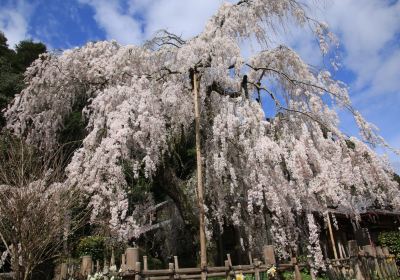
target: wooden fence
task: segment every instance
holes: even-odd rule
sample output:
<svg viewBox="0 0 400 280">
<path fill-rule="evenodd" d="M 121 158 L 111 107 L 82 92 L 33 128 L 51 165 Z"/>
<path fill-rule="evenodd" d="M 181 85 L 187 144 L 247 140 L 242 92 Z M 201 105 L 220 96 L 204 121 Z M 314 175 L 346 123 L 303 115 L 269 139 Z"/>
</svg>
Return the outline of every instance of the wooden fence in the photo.
<svg viewBox="0 0 400 280">
<path fill-rule="evenodd" d="M 281 271 L 294 271 L 296 275 L 296 279 L 301 279 L 300 270 L 304 265 L 297 263 L 296 258 L 292 258 L 291 262 L 286 264 L 277 264 L 275 258 L 273 246 L 264 246 L 264 262 L 257 259 L 253 259 L 249 256 L 249 264 L 245 265 L 232 265 L 231 256 L 228 254 L 224 266 L 197 268 L 179 268 L 178 257 L 174 256 L 174 263 L 169 263 L 168 269 L 153 270 L 149 270 L 146 257 L 143 258 L 143 269 L 141 269 L 141 263 L 136 261 L 135 269 L 126 271 L 121 274 L 122 278 L 128 280 L 138 280 L 142 279 L 149 280 L 162 280 L 185 279 L 201 279 L 203 272 L 207 278 L 212 278 L 216 277 L 230 279 L 236 279 L 249 274 L 254 275 L 255 280 L 261 280 L 261 273 L 268 273 L 271 277 Z"/>
<path fill-rule="evenodd" d="M 292 271 L 295 280 L 303 279 L 299 270 L 307 265 L 298 263 L 296 258 L 292 257 L 290 263 L 277 263 L 274 252 L 274 246 L 264 246 L 263 253 L 263 261 L 257 259 L 253 259 L 249 253 L 249 264 L 243 265 L 232 265 L 232 260 L 228 253 L 224 266 L 206 267 L 203 269 L 198 267 L 194 268 L 180 268 L 177 255 L 174 258 L 174 262 L 169 264 L 167 269 L 149 269 L 148 266 L 147 256 L 143 256 L 142 262 L 139 262 L 139 250 L 136 248 L 128 248 L 121 257 L 121 263 L 120 268 L 116 271 L 114 255 L 112 256 L 109 267 L 106 262 L 104 267 L 100 268 L 99 261 L 95 266 L 89 255 L 82 258 L 82 262 L 79 268 L 72 269 L 73 275 L 80 274 L 81 279 L 85 279 L 86 276 L 95 272 L 106 271 L 107 276 L 116 275 L 121 277 L 125 280 L 159 280 L 194 279 L 202 279 L 202 274 L 209 278 L 217 277 L 229 280 L 235 279 L 244 279 L 242 275 L 251 275 L 256 280 L 262 279 L 261 275 L 269 274 L 269 279 L 274 279 L 272 271 L 276 270 L 276 274 L 283 271 Z M 387 248 L 368 246 L 359 247 L 356 241 L 353 240 L 349 242 L 349 248 L 350 256 L 346 258 L 326 260 L 327 266 L 327 274 L 329 278 L 335 280 L 354 279 L 358 280 L 393 279 L 400 279 L 400 277 L 395 260 L 395 256 L 390 254 Z M 69 279 L 71 269 L 67 268 L 67 265 L 63 264 L 57 280 Z M 113 271 L 109 268 L 114 267 Z"/>
<path fill-rule="evenodd" d="M 139 250 L 136 248 L 128 248 L 121 257 L 121 263 L 119 269 L 116 269 L 114 256 L 111 257 L 110 265 L 105 264 L 101 269 L 99 262 L 95 265 L 90 256 L 84 256 L 79 267 L 75 265 L 61 264 L 56 279 L 61 280 L 67 279 L 71 276 L 77 279 L 86 279 L 87 275 L 105 271 L 108 276 L 117 275 L 121 277 L 125 280 L 162 280 L 185 279 L 201 279 L 203 273 L 207 278 L 220 277 L 225 278 L 229 280 L 251 274 L 256 280 L 260 280 L 263 273 L 270 273 L 270 279 L 279 272 L 286 271 L 293 271 L 296 280 L 301 280 L 300 269 L 306 265 L 297 263 L 297 259 L 293 256 L 290 263 L 277 263 L 276 260 L 273 246 L 264 246 L 263 251 L 264 261 L 253 259 L 249 253 L 249 264 L 243 265 L 233 265 L 230 255 L 228 253 L 224 266 L 216 266 L 212 267 L 208 266 L 203 269 L 198 267 L 194 268 L 181 268 L 179 265 L 178 257 L 174 255 L 174 262 L 169 264 L 167 269 L 149 269 L 148 266 L 147 256 L 143 256 L 143 261 L 139 263 Z M 114 269 L 110 269 L 114 266 Z"/>
<path fill-rule="evenodd" d="M 398 268 L 395 260 L 395 256 L 390 254 L 387 247 L 374 247 L 370 245 L 364 246 L 360 248 L 355 240 L 348 241 L 349 253 L 350 257 L 339 259 L 335 259 L 327 260 L 328 272 L 329 279 L 349 279 L 364 280 L 387 279 L 400 279 Z"/>
</svg>

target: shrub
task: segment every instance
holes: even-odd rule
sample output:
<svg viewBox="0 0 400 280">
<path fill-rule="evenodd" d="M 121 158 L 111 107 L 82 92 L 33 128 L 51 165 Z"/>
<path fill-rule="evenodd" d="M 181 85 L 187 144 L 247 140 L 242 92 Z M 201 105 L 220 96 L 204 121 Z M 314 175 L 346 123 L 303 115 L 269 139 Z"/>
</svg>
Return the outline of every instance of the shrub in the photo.
<svg viewBox="0 0 400 280">
<path fill-rule="evenodd" d="M 98 236 L 88 236 L 81 239 L 77 247 L 77 251 L 79 255 L 79 256 L 90 255 L 94 261 L 99 260 L 103 260 L 104 258 L 105 242 L 104 237 Z"/>
<path fill-rule="evenodd" d="M 391 231 L 387 232 L 381 232 L 378 237 L 379 245 L 388 247 L 390 253 L 395 255 L 397 261 L 399 261 L 400 259 L 400 232 L 396 231 Z"/>
</svg>

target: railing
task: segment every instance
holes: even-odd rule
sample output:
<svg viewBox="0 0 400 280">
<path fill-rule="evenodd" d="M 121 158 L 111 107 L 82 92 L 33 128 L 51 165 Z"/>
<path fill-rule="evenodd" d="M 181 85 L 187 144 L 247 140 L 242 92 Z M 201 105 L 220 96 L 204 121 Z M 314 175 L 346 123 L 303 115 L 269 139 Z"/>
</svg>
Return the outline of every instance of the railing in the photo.
<svg viewBox="0 0 400 280">
<path fill-rule="evenodd" d="M 111 259 L 109 267 L 106 263 L 101 269 L 99 262 L 95 265 L 90 256 L 84 256 L 79 267 L 75 265 L 61 264 L 59 273 L 56 279 L 61 280 L 68 279 L 72 276 L 76 279 L 86 279 L 87 275 L 91 275 L 98 271 L 109 276 L 118 276 L 125 280 L 162 280 L 185 279 L 200 279 L 205 272 L 207 278 L 222 277 L 228 280 L 244 278 L 243 276 L 251 274 L 255 280 L 262 280 L 262 275 L 268 274 L 271 280 L 278 272 L 287 271 L 294 271 L 295 279 L 301 279 L 300 269 L 306 265 L 297 263 L 297 260 L 294 256 L 289 263 L 277 263 L 276 260 L 273 246 L 269 245 L 263 249 L 264 262 L 257 259 L 253 259 L 249 253 L 249 264 L 243 265 L 232 265 L 231 255 L 227 254 L 227 258 L 223 266 L 208 266 L 203 269 L 198 267 L 192 268 L 180 268 L 177 255 L 174 258 L 174 262 L 169 264 L 167 269 L 148 269 L 147 256 L 143 256 L 143 262 L 139 262 L 139 250 L 136 248 L 128 248 L 121 257 L 121 264 L 119 269 L 116 269 L 114 256 Z"/>
<path fill-rule="evenodd" d="M 376 247 L 369 245 L 364 246 L 360 249 L 355 240 L 351 240 L 349 243 L 349 250 L 350 256 L 347 258 L 327 260 L 328 272 L 329 279 L 350 279 L 363 280 L 386 279 L 399 279 L 399 272 L 395 260 L 395 256 L 390 254 L 388 248 L 384 247 L 382 248 L 378 246 Z"/>
<path fill-rule="evenodd" d="M 159 280 L 194 279 L 201 279 L 203 273 L 207 278 L 222 277 L 228 280 L 237 279 L 244 279 L 243 275 L 251 275 L 256 280 L 263 279 L 262 275 L 268 274 L 270 280 L 274 278 L 275 273 L 285 271 L 292 271 L 296 280 L 303 279 L 299 270 L 307 265 L 299 264 L 294 256 L 289 263 L 277 263 L 276 260 L 273 245 L 264 246 L 263 253 L 264 262 L 257 259 L 253 259 L 249 253 L 249 264 L 243 265 L 232 265 L 232 261 L 229 253 L 223 266 L 206 267 L 203 269 L 198 267 L 192 268 L 180 268 L 177 255 L 174 258 L 174 262 L 169 264 L 167 269 L 149 269 L 148 266 L 147 256 L 143 256 L 143 261 L 139 263 L 139 250 L 136 248 L 128 248 L 121 257 L 121 264 L 120 269 L 116 270 L 114 257 L 113 256 L 110 263 L 111 267 L 106 264 L 101 269 L 98 261 L 95 266 L 90 256 L 83 257 L 80 267 L 75 266 L 72 271 L 76 278 L 85 279 L 87 275 L 102 271 L 109 276 L 113 275 L 117 275 L 121 277 L 125 280 Z M 330 259 L 326 260 L 327 266 L 327 274 L 330 279 L 336 280 L 349 279 L 364 280 L 387 279 L 400 279 L 399 272 L 395 260 L 395 256 L 390 254 L 387 248 L 375 247 L 369 245 L 359 248 L 356 241 L 349 241 L 349 257 L 338 259 Z M 68 265 L 62 264 L 61 271 L 58 280 L 68 279 L 70 275 Z"/>
<path fill-rule="evenodd" d="M 261 280 L 261 273 L 266 273 L 273 277 L 277 271 L 285 271 L 292 270 L 296 272 L 297 280 L 300 275 L 300 268 L 305 266 L 297 263 L 296 258 L 292 258 L 291 263 L 283 264 L 277 264 L 275 261 L 275 257 L 271 258 L 271 253 L 273 253 L 273 246 L 267 246 L 264 256 L 265 260 L 265 264 L 257 259 L 250 259 L 250 264 L 246 265 L 233 265 L 229 254 L 227 255 L 227 259 L 224 266 L 209 267 L 205 267 L 204 270 L 200 268 L 179 268 L 178 257 L 174 256 L 174 263 L 169 263 L 168 269 L 150 270 L 147 267 L 147 258 L 144 256 L 143 263 L 143 269 L 141 269 L 141 263 L 136 261 L 135 269 L 131 270 L 129 269 L 121 273 L 122 279 L 131 280 L 138 280 L 142 279 L 149 280 L 162 280 L 185 279 L 200 279 L 202 276 L 202 272 L 205 272 L 207 278 L 220 277 L 226 278 L 228 280 L 250 274 L 254 276 L 255 280 Z"/>
</svg>

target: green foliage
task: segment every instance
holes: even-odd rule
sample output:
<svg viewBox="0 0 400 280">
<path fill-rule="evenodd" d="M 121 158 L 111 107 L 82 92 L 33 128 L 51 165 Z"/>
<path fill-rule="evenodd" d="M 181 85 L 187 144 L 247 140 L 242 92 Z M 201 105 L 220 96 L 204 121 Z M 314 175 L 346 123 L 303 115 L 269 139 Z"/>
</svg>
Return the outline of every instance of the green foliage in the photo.
<svg viewBox="0 0 400 280">
<path fill-rule="evenodd" d="M 31 63 L 39 57 L 39 55 L 46 52 L 46 46 L 42 43 L 36 43 L 31 40 L 25 40 L 17 44 L 15 48 L 16 52 L 15 61 L 15 66 L 19 68 L 19 70 L 23 72 Z"/>
<path fill-rule="evenodd" d="M 294 272 L 285 271 L 282 275 L 282 278 L 285 280 L 293 280 L 294 278 Z M 309 273 L 301 272 L 302 279 L 305 280 L 310 280 L 312 279 L 310 274 Z M 319 276 L 315 278 L 318 280 L 328 280 L 329 278 L 325 276 L 321 275 L 323 276 Z"/>
<path fill-rule="evenodd" d="M 79 256 L 90 255 L 94 261 L 99 260 L 103 260 L 104 258 L 105 245 L 105 241 L 104 237 L 98 236 L 89 236 L 81 239 L 77 247 L 77 251 L 79 255 Z"/>
<path fill-rule="evenodd" d="M 353 150 L 355 149 L 355 143 L 350 140 L 345 140 L 346 142 L 347 147 Z"/>
<path fill-rule="evenodd" d="M 163 263 L 160 259 L 151 257 L 152 256 L 148 256 L 148 268 L 151 269 L 161 269 L 165 268 Z"/>
<path fill-rule="evenodd" d="M 0 30 L 0 111 L 6 107 L 15 95 L 21 91 L 24 87 L 23 74 L 28 66 L 36 59 L 38 58 L 40 54 L 46 52 L 46 46 L 42 43 L 36 43 L 29 40 L 27 41 L 22 41 L 16 45 L 15 50 L 8 48 L 7 39 Z M 0 112 L 0 129 L 5 123 L 3 115 Z"/>
<path fill-rule="evenodd" d="M 381 232 L 378 237 L 378 239 L 379 245 L 388 247 L 388 248 L 390 252 L 391 253 L 395 255 L 397 260 L 400 260 L 400 232 L 396 231 L 390 231 L 386 232 Z"/>
<path fill-rule="evenodd" d="M 400 187 L 400 176 L 399 175 L 395 173 L 394 175 L 394 179 L 399 185 Z"/>
</svg>

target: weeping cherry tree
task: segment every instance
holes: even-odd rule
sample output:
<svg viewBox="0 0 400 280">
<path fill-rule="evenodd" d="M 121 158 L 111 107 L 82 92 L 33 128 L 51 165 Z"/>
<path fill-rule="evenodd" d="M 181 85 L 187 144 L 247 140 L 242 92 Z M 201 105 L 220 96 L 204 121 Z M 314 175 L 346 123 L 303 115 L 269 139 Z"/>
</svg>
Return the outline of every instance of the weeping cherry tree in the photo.
<svg viewBox="0 0 400 280">
<path fill-rule="evenodd" d="M 372 150 L 371 145 L 388 145 L 352 106 L 346 85 L 333 79 L 327 69 L 317 69 L 306 64 L 294 50 L 284 45 L 274 46 L 271 35 L 293 22 L 305 28 L 311 28 L 319 43 L 322 54 L 327 54 L 336 42 L 327 25 L 307 16 L 306 8 L 299 0 L 242 0 L 234 4 L 225 3 L 207 23 L 203 31 L 192 39 L 185 40 L 166 31 L 160 31 L 153 39 L 142 46 L 122 46 L 113 41 L 90 43 L 83 47 L 65 51 L 59 55 L 45 54 L 35 61 L 25 73 L 27 86 L 14 100 L 6 112 L 7 128 L 42 150 L 53 151 L 59 146 L 59 135 L 71 113 L 77 110 L 82 114 L 86 126 L 84 139 L 66 168 L 67 178 L 63 184 L 69 187 L 77 187 L 90 198 L 92 223 L 106 220 L 111 232 L 122 239 L 136 238 L 147 231 L 140 219 L 143 209 L 152 205 L 151 192 L 146 193 L 142 202 L 130 203 L 127 187 L 126 168 L 133 176 L 134 180 L 144 179 L 150 181 L 169 163 L 164 159 L 175 151 L 171 143 L 182 137 L 193 135 L 194 123 L 193 87 L 198 85 L 200 107 L 201 155 L 205 193 L 206 235 L 210 241 L 216 229 L 228 224 L 242 228 L 241 245 L 256 249 L 262 244 L 273 243 L 282 257 L 292 254 L 299 240 L 307 240 L 310 255 L 316 268 L 324 266 L 319 241 L 319 227 L 315 215 L 334 209 L 357 217 L 369 207 L 399 207 L 400 200 L 399 185 L 393 181 L 393 171 L 387 163 Z M 349 111 L 360 129 L 361 140 L 347 136 L 340 131 L 336 108 Z M 262 49 L 249 58 L 244 56 L 242 46 L 250 41 Z M 273 118 L 266 118 L 262 105 L 269 102 L 275 106 Z M 185 181 L 194 194 L 196 172 Z"/>
</svg>

